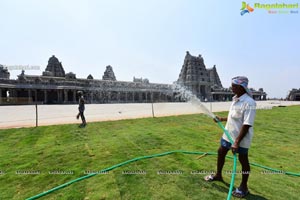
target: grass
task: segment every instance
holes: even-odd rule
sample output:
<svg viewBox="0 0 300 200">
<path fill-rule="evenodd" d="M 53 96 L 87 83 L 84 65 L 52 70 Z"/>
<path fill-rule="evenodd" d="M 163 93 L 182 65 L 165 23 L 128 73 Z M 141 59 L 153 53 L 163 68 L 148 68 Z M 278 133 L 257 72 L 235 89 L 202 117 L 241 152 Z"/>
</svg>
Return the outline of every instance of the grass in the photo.
<svg viewBox="0 0 300 200">
<path fill-rule="evenodd" d="M 168 117 L 91 123 L 84 129 L 80 129 L 77 125 L 65 125 L 30 128 L 0 130 L 0 170 L 2 174 L 0 178 L 0 199 L 24 199 L 35 195 L 69 181 L 85 175 L 85 170 L 98 171 L 133 158 L 165 152 L 172 150 L 180 150 L 210 152 L 216 152 L 222 132 L 214 122 L 204 115 L 186 115 Z M 214 171 L 216 167 L 216 156 L 208 156 L 198 159 L 197 155 L 175 154 L 138 161 L 113 170 L 106 174 L 101 174 L 73 184 L 39 199 L 83 199 L 87 200 L 100 199 L 154 199 L 226 199 L 231 175 L 225 172 L 224 177 L 226 184 L 217 182 L 207 183 L 202 178 L 207 174 L 191 174 L 191 171 Z M 250 161 L 281 170 L 299 173 L 300 147 L 300 127 L 299 120 L 300 106 L 278 107 L 269 110 L 258 110 L 255 123 L 255 134 L 249 154 Z M 252 166 L 249 182 L 250 195 L 246 199 L 300 199 L 298 193 L 300 178 L 281 174 L 262 174 L 263 169 Z M 38 175 L 15 174 L 19 171 L 40 171 Z M 70 172 L 74 174 L 56 175 L 47 173 L 54 170 Z M 175 171 L 180 170 L 183 174 L 157 174 L 158 171 Z M 232 170 L 232 160 L 228 159 L 224 167 L 224 171 Z M 130 172 L 141 170 L 147 174 L 124 174 L 125 171 Z M 239 184 L 242 176 L 236 175 L 235 186 Z M 218 115 L 226 116 L 226 111 Z"/>
</svg>

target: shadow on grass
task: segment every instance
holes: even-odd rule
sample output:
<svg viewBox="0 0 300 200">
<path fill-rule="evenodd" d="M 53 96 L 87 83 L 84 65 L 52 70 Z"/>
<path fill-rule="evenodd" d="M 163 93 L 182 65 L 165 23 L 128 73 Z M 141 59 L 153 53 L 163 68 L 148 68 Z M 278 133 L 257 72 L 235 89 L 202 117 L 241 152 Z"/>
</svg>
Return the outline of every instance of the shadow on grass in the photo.
<svg viewBox="0 0 300 200">
<path fill-rule="evenodd" d="M 230 186 L 231 185 L 225 182 L 221 182 L 215 183 L 216 182 L 212 183 L 212 187 L 219 191 L 224 193 L 228 193 L 228 191 Z M 223 186 L 219 184 L 221 184 L 225 185 Z"/>
<path fill-rule="evenodd" d="M 244 199 L 249 200 L 268 200 L 268 199 L 258 195 L 252 194 L 251 193 L 247 195 Z"/>
<path fill-rule="evenodd" d="M 228 192 L 230 185 L 229 183 L 223 182 L 219 182 L 219 184 L 213 183 L 212 182 L 212 187 L 221 192 L 228 193 Z M 259 195 L 257 195 L 249 193 L 246 197 L 245 197 L 241 199 L 252 200 L 268 200 L 268 199 Z M 232 197 L 235 199 L 239 199 L 241 198 L 236 198 Z M 225 186 L 220 185 L 220 183 L 224 185 Z"/>
</svg>

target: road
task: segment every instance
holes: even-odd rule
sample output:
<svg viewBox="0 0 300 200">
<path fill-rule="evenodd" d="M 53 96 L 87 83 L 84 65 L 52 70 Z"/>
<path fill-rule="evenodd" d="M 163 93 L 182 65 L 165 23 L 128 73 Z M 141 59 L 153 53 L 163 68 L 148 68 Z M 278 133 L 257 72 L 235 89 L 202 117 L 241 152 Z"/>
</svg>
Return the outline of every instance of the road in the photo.
<svg viewBox="0 0 300 200">
<path fill-rule="evenodd" d="M 153 103 L 153 114 L 152 111 L 152 103 L 140 103 L 138 104 L 87 104 L 85 114 L 87 122 L 105 121 L 112 120 L 130 119 L 139 118 L 152 117 L 154 113 L 155 117 L 202 113 L 203 111 L 198 104 L 184 103 Z M 35 105 L 23 105 L 19 106 L 0 106 L 0 129 L 27 127 L 34 127 L 36 124 L 36 110 Z M 76 118 L 78 110 L 78 105 L 38 105 L 38 126 L 49 125 L 64 124 L 81 123 Z M 275 106 L 283 106 L 300 105 L 300 101 L 257 101 L 257 109 L 270 109 Z M 211 103 L 203 103 L 208 110 L 212 110 L 213 112 L 228 111 L 230 106 L 231 102 L 215 102 Z"/>
</svg>

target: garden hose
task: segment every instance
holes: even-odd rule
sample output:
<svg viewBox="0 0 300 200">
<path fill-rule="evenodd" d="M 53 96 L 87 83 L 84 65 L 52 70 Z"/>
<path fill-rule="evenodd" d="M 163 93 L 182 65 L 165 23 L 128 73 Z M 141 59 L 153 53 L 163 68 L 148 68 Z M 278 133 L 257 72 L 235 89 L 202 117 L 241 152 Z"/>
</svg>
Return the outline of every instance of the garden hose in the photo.
<svg viewBox="0 0 300 200">
<path fill-rule="evenodd" d="M 233 155 L 233 161 L 234 159 L 233 166 L 232 175 L 231 179 L 230 186 L 227 197 L 227 200 L 230 200 L 231 199 L 232 191 L 233 190 L 235 177 L 237 164 L 237 156 L 235 152 Z M 231 144 L 235 143 L 234 142 L 231 136 L 227 130 L 225 128 L 221 122 L 217 117 L 213 118 L 216 120 L 220 128 L 223 130 L 227 137 L 230 141 Z"/>
<path fill-rule="evenodd" d="M 88 175 L 80 177 L 58 186 L 47 191 L 45 191 L 39 194 L 26 199 L 27 200 L 34 200 L 46 195 L 47 195 L 53 192 L 61 189 L 74 183 L 87 179 L 96 175 L 99 174 L 110 171 L 114 169 L 128 164 L 136 161 L 158 157 L 164 156 L 177 153 L 189 154 L 202 155 L 218 155 L 217 153 L 213 152 L 196 152 L 180 150 L 173 150 L 175 151 L 171 151 L 158 154 L 155 154 L 147 156 L 138 157 L 112 166 L 108 168 L 102 170 L 97 173 L 88 174 Z M 265 166 L 260 165 L 255 163 L 250 163 L 250 165 L 251 165 L 265 169 L 275 172 L 282 172 L 281 170 L 275 169 Z M 287 172 L 283 172 L 283 174 L 300 177 L 300 173 Z M 234 157 L 230 156 L 226 156 L 226 158 L 234 159 Z"/>
</svg>

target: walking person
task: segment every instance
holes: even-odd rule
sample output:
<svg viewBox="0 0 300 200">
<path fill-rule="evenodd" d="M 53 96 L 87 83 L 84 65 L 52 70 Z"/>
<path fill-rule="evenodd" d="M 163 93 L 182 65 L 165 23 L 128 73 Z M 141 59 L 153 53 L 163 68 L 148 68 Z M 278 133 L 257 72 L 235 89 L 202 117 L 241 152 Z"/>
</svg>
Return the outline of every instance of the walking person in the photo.
<svg viewBox="0 0 300 200">
<path fill-rule="evenodd" d="M 84 114 L 85 108 L 85 101 L 83 96 L 83 92 L 81 91 L 76 92 L 78 93 L 79 97 L 79 106 L 78 108 L 79 112 L 76 117 L 78 120 L 80 115 L 82 122 L 80 126 L 81 128 L 86 126 L 86 122 Z"/>
</svg>

